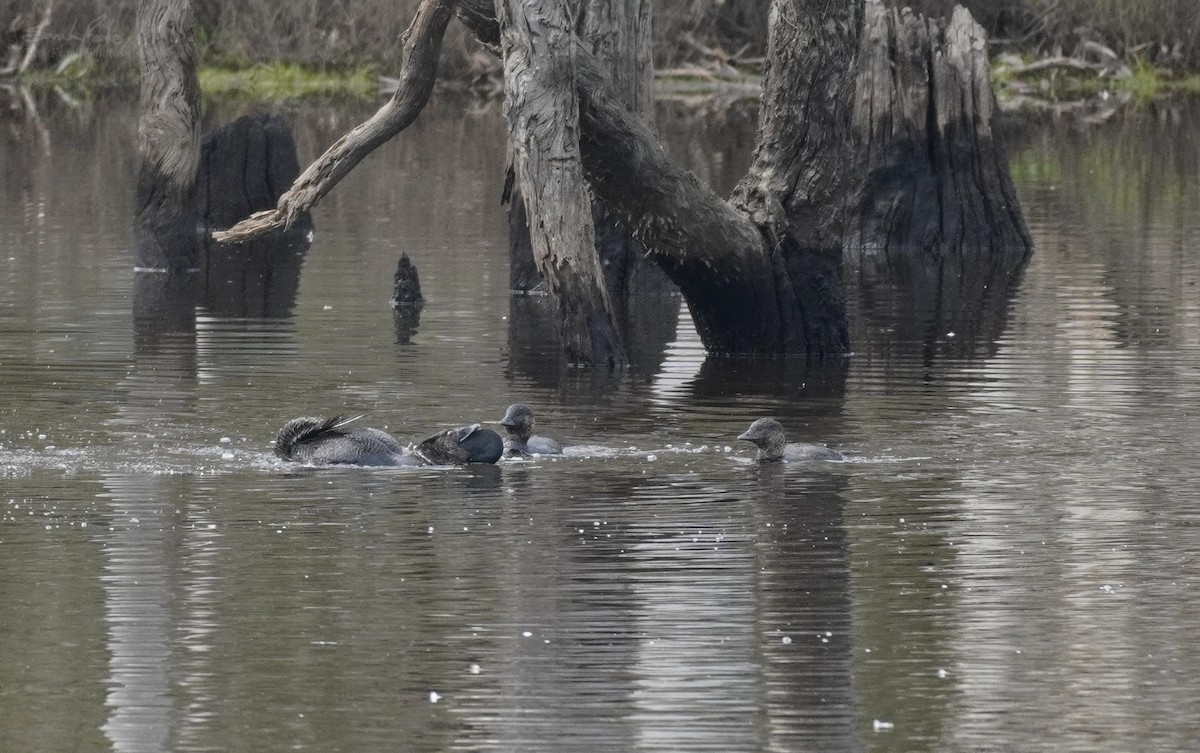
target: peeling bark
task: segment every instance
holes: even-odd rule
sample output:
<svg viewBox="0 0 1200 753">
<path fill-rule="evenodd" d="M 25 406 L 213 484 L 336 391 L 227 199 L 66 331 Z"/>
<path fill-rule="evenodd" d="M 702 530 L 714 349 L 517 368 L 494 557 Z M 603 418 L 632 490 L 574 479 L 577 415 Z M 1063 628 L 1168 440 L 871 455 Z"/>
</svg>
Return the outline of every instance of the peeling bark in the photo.
<svg viewBox="0 0 1200 753">
<path fill-rule="evenodd" d="M 947 26 L 905 10 L 888 9 L 878 0 L 868 0 L 855 105 L 855 126 L 865 157 L 865 185 L 847 237 L 848 259 L 856 264 L 894 266 L 913 255 L 931 260 L 955 258 L 963 268 L 989 256 L 1005 257 L 1014 268 L 1025 262 L 1033 247 L 1009 173 L 1007 158 L 992 127 L 995 104 L 991 86 L 984 31 L 964 8 L 957 7 Z"/>
<path fill-rule="evenodd" d="M 196 212 L 193 202 L 199 157 L 198 110 L 199 93 L 196 72 L 192 8 L 189 0 L 146 0 L 139 5 L 137 17 L 139 56 L 143 73 L 141 91 L 141 109 L 138 126 L 139 163 L 135 223 L 135 264 L 138 269 L 169 271 L 195 269 L 198 263 L 199 243 Z"/>
<path fill-rule="evenodd" d="M 528 216 L 534 261 L 557 305 L 563 344 L 571 361 L 588 364 L 624 365 L 627 360 L 613 321 L 596 252 L 591 205 L 580 162 L 578 101 L 572 78 L 574 33 L 565 3 L 507 0 L 498 4 L 505 78 L 504 112 L 509 125 L 513 167 Z"/>
<path fill-rule="evenodd" d="M 864 157 L 862 193 L 851 207 L 852 220 L 846 243 L 846 262 L 857 283 L 860 313 L 869 330 L 890 326 L 897 342 L 919 344 L 927 361 L 943 351 L 964 356 L 987 350 L 1001 334 L 1006 321 L 1007 304 L 1033 248 L 1000 141 L 992 125 L 995 109 L 983 31 L 964 8 L 957 7 L 946 25 L 910 12 L 886 8 L 879 0 L 867 0 L 855 105 L 855 127 Z M 864 332 L 859 337 L 868 343 L 873 337 Z"/>
<path fill-rule="evenodd" d="M 880 186 L 901 194 L 923 184 L 881 162 L 874 150 L 866 157 L 871 176 L 863 202 L 857 200 L 861 174 L 851 119 L 861 21 L 861 3 L 824 0 L 773 0 L 760 136 L 752 168 L 729 201 L 722 200 L 692 175 L 670 163 L 651 130 L 610 86 L 608 66 L 572 30 L 564 1 L 499 0 L 500 23 L 487 0 L 426 0 L 406 40 L 405 78 L 412 81 L 403 118 L 415 117 L 428 94 L 417 84 L 432 81 L 433 59 L 449 5 L 480 41 L 505 57 L 506 99 L 517 183 L 532 221 L 536 264 L 560 303 L 565 339 L 576 360 L 619 363 L 624 359 L 596 268 L 592 220 L 583 179 L 683 292 L 706 348 L 713 354 L 803 355 L 818 358 L 840 357 L 849 351 L 841 265 L 847 220 L 861 220 L 861 208 L 886 196 Z M 959 40 L 930 60 L 928 75 L 934 95 L 925 117 L 948 146 L 929 176 L 943 196 L 959 197 L 960 217 L 939 213 L 940 232 L 963 245 L 998 215 L 1019 216 L 1006 171 L 987 173 L 986 164 L 1004 165 L 990 130 L 990 100 L 982 42 L 969 25 L 951 23 L 945 38 Z M 369 124 L 398 117 L 382 113 L 350 133 L 303 175 L 291 194 L 304 195 L 307 209 L 373 147 L 400 129 Z M 891 133 L 892 119 L 865 94 L 870 135 Z M 864 64 L 890 76 L 890 66 L 863 52 Z M 286 199 L 269 222 L 284 222 L 291 198 Z M 983 176 L 984 189 L 973 191 L 968 184 L 975 173 Z M 1015 239 L 1028 238 L 1021 223 L 1014 223 Z M 962 119 L 961 113 L 981 113 L 981 120 Z M 974 194 L 1000 199 L 975 203 Z M 893 99 L 906 104 L 904 90 Z"/>
</svg>

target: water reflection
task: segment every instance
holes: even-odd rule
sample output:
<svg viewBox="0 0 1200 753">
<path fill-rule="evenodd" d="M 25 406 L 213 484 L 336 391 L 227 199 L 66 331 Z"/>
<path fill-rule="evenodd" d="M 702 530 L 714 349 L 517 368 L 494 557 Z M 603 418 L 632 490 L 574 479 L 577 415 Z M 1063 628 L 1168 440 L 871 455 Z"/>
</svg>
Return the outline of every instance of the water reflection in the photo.
<svg viewBox="0 0 1200 753">
<path fill-rule="evenodd" d="M 174 688 L 178 674 L 174 659 L 176 589 L 169 576 L 176 570 L 173 554 L 178 542 L 172 532 L 175 515 L 164 504 L 168 484 L 152 477 L 115 477 L 107 480 L 111 501 L 101 539 L 106 562 L 103 577 L 109 666 L 105 704 L 111 711 L 102 729 L 116 752 L 125 753 L 169 751 L 172 734 L 177 726 Z"/>
<path fill-rule="evenodd" d="M 1200 274 L 1194 118 L 1186 109 L 1113 117 L 1101 130 L 1048 120 L 1008 140 L 1038 251 L 1022 278 L 958 345 L 947 338 L 934 307 L 873 289 L 858 353 L 826 372 L 788 360 L 721 362 L 706 359 L 684 311 L 661 322 L 662 362 L 615 376 L 583 372 L 542 374 L 536 350 L 512 352 L 504 219 L 495 188 L 505 160 L 499 119 L 443 101 L 326 199 L 313 246 L 260 273 L 257 260 L 221 259 L 209 281 L 166 291 L 129 270 L 131 194 L 115 183 L 132 173 L 132 108 L 107 98 L 64 112 L 39 101 L 49 152 L 23 122 L 0 133 L 0 567 L 0 738 L 13 753 L 50 749 L 381 749 L 401 743 L 413 750 L 870 750 L 1190 751 L 1200 710 L 1190 626 L 1197 624 L 1197 422 L 1190 408 L 1200 397 Z M 365 411 L 404 437 L 469 416 L 496 419 L 515 400 L 533 404 L 543 429 L 576 452 L 481 470 L 364 471 L 286 466 L 271 458 L 269 440 L 284 418 L 318 412 Z M 820 469 L 752 465 L 733 438 L 759 415 L 777 415 L 794 437 L 836 445 L 852 460 Z M 705 134 L 698 120 L 676 125 L 658 120 L 683 140 L 670 148 L 710 176 L 735 175 L 741 134 Z M 425 301 L 420 330 L 401 348 L 388 304 L 396 261 L 403 251 L 420 267 Z M 294 119 L 300 153 L 310 159 L 363 114 L 302 106 Z"/>
</svg>

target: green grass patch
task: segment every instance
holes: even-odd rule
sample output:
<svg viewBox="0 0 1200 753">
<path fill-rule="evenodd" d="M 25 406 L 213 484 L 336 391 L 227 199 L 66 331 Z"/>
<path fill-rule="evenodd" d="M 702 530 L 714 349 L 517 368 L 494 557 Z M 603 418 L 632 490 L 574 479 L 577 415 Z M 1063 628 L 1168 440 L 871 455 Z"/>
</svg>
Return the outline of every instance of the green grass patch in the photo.
<svg viewBox="0 0 1200 753">
<path fill-rule="evenodd" d="M 1091 73 L 1061 69 L 1054 69 L 1026 75 L 1014 75 L 1010 67 L 1002 63 L 993 67 L 993 83 L 1000 96 L 1016 93 L 1057 101 L 1069 101 L 1107 94 L 1128 94 L 1135 102 L 1144 103 L 1170 96 L 1200 94 L 1200 73 L 1180 73 L 1159 68 L 1140 59 L 1130 66 L 1128 76 L 1099 76 Z"/>
<path fill-rule="evenodd" d="M 201 91 L 204 95 L 259 100 L 285 100 L 312 97 L 342 97 L 358 99 L 368 99 L 378 97 L 379 85 L 375 68 L 367 66 L 344 70 L 318 70 L 287 63 L 273 63 L 242 68 L 202 66 L 198 74 Z"/>
</svg>

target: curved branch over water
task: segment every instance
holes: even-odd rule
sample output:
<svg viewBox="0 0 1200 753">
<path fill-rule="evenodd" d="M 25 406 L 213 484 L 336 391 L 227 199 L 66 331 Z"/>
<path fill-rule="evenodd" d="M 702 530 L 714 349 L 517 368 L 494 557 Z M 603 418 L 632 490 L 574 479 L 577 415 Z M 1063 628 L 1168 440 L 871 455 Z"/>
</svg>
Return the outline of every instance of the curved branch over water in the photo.
<svg viewBox="0 0 1200 753">
<path fill-rule="evenodd" d="M 443 35 L 452 14 L 446 0 L 424 0 L 403 39 L 402 71 L 397 88 L 391 99 L 369 119 L 340 138 L 316 161 L 305 170 L 288 191 L 281 196 L 275 209 L 258 212 L 227 230 L 213 232 L 213 240 L 224 243 L 237 243 L 289 226 L 312 207 L 373 150 L 413 123 L 429 99 L 437 76 L 437 59 Z"/>
</svg>

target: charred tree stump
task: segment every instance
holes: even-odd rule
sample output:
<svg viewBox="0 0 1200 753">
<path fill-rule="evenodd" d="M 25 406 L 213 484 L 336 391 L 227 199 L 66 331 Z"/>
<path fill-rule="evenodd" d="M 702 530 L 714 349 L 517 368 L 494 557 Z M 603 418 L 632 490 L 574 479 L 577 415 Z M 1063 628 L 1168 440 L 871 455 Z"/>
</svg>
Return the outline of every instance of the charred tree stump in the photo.
<svg viewBox="0 0 1200 753">
<path fill-rule="evenodd" d="M 1032 253 L 1032 244 L 1010 176 L 1007 159 L 992 124 L 995 103 L 990 81 L 985 33 L 965 8 L 957 7 L 946 26 L 908 10 L 889 9 L 879 0 L 868 0 L 861 47 L 854 120 L 865 161 L 863 192 L 850 220 L 847 244 L 850 260 L 865 263 L 896 263 L 902 256 L 914 254 L 937 259 L 957 258 L 961 269 L 991 255 L 1003 257 L 1016 268 Z"/>
<path fill-rule="evenodd" d="M 421 289 L 418 271 L 406 253 L 401 253 L 394 276 L 393 294 L 390 304 L 392 309 L 396 335 L 396 345 L 408 345 L 419 327 L 421 311 L 425 303 Z"/>
<path fill-rule="evenodd" d="M 199 95 L 194 44 L 194 18 L 189 0 L 144 0 L 138 7 L 137 19 L 139 58 L 143 73 L 141 89 L 141 111 L 138 126 L 139 161 L 135 223 L 135 266 L 139 269 L 171 272 L 195 269 L 198 264 L 199 242 L 194 196 L 198 164 L 199 136 L 197 127 Z"/>
<path fill-rule="evenodd" d="M 274 207 L 281 194 L 289 188 L 300 172 L 296 146 L 289 127 L 282 117 L 274 114 L 260 114 L 243 116 L 204 135 L 201 145 L 197 185 L 197 213 L 203 226 L 210 228 L 226 228 L 252 213 Z"/>
<path fill-rule="evenodd" d="M 846 244 L 848 266 L 857 279 L 856 302 L 865 325 L 855 337 L 871 350 L 874 330 L 889 329 L 895 340 L 920 349 L 926 362 L 943 353 L 963 357 L 990 352 L 1005 326 L 1007 305 L 1033 248 L 993 119 L 995 110 L 983 30 L 963 7 L 956 7 L 946 25 L 905 10 L 888 9 L 880 0 L 868 0 L 860 49 L 854 124 L 864 158 L 862 190 L 851 208 Z"/>
<path fill-rule="evenodd" d="M 197 220 L 202 228 L 226 227 L 249 214 L 275 206 L 280 195 L 300 175 L 296 145 L 286 121 L 279 115 L 262 114 L 242 117 L 206 133 L 202 140 L 195 198 Z M 310 241 L 311 222 L 305 213 L 289 231 L 281 231 L 255 239 L 242 247 L 224 247 L 207 241 L 201 246 L 205 307 L 216 315 L 281 319 L 289 315 L 298 292 L 301 266 Z"/>
</svg>

